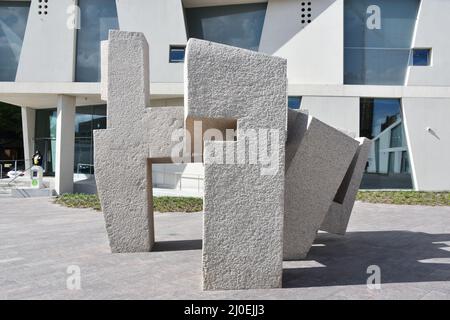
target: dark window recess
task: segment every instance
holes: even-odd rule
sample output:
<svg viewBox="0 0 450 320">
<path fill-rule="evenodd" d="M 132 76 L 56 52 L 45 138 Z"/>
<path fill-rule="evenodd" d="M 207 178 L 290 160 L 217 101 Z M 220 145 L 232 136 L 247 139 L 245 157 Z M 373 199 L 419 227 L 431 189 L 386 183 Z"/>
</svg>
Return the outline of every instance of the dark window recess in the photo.
<svg viewBox="0 0 450 320">
<path fill-rule="evenodd" d="M 169 62 L 172 63 L 179 63 L 184 62 L 185 54 L 185 46 L 170 46 L 169 58 Z"/>
<path fill-rule="evenodd" d="M 301 97 L 299 96 L 292 96 L 288 97 L 288 107 L 291 109 L 300 109 L 301 103 Z"/>
<path fill-rule="evenodd" d="M 412 52 L 412 65 L 415 66 L 429 66 L 431 61 L 431 49 L 413 49 Z"/>
</svg>

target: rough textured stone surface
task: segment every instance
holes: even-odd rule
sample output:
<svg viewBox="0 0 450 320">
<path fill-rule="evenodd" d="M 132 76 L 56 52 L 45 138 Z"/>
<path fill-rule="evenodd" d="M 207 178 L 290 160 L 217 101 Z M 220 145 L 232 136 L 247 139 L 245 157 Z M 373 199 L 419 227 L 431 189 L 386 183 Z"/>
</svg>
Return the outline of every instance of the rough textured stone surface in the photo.
<svg viewBox="0 0 450 320">
<path fill-rule="evenodd" d="M 320 229 L 331 233 L 344 235 L 345 234 L 350 217 L 356 198 L 366 165 L 372 141 L 365 138 L 357 139 L 360 143 L 359 147 L 338 190 L 326 216 Z"/>
<path fill-rule="evenodd" d="M 287 116 L 286 99 L 287 82 L 286 77 L 286 60 L 250 51 L 191 38 L 187 46 L 185 64 L 185 118 L 190 119 L 237 119 L 237 141 L 205 141 L 204 161 L 205 165 L 204 228 L 203 241 L 203 289 L 208 290 L 262 288 L 281 287 L 282 281 L 283 212 L 285 145 Z M 275 174 L 264 176 L 261 172 L 263 166 L 259 163 L 250 164 L 249 158 L 239 164 L 221 164 L 214 161 L 218 153 L 227 151 L 237 155 L 239 141 L 245 141 L 243 134 L 246 129 L 276 129 L 279 137 L 270 141 L 270 148 L 278 152 Z M 246 156 L 254 153 L 247 148 Z"/>
<path fill-rule="evenodd" d="M 284 226 L 284 251 L 283 255 L 285 260 L 301 259 L 306 256 L 324 219 L 358 147 L 358 142 L 354 139 L 314 118 L 298 111 L 289 110 L 288 118 L 288 137 L 286 147 L 285 207 Z"/>
<path fill-rule="evenodd" d="M 108 44 L 103 44 L 102 58 L 107 60 L 102 62 L 102 67 L 107 69 L 102 79 L 107 80 L 107 84 L 102 86 L 107 96 L 108 107 L 107 112 L 108 119 L 107 129 L 94 131 L 94 159 L 98 192 L 103 210 L 109 239 L 112 252 L 138 252 L 151 250 L 154 242 L 153 209 L 152 198 L 151 163 L 169 162 L 172 147 L 171 134 L 175 130 L 183 127 L 183 108 L 146 108 L 149 101 L 148 60 L 148 45 L 143 34 L 117 31 L 110 31 Z"/>
</svg>

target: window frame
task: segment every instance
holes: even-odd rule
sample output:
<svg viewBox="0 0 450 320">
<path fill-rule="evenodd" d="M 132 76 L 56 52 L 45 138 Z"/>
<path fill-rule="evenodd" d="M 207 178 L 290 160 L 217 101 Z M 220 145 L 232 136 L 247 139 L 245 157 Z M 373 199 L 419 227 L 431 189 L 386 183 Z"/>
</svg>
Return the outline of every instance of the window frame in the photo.
<svg viewBox="0 0 450 320">
<path fill-rule="evenodd" d="M 301 109 L 302 101 L 302 96 L 288 96 L 288 98 L 287 105 L 289 109 L 294 110 L 299 110 Z M 296 108 L 291 108 L 289 104 L 289 99 L 298 99 L 298 107 Z"/>
<path fill-rule="evenodd" d="M 186 45 L 170 45 L 169 48 L 169 63 L 184 63 L 185 59 L 186 47 Z M 172 54 L 173 50 L 180 50 L 181 52 L 181 48 L 183 51 L 183 58 L 182 60 L 172 59 Z"/>
<path fill-rule="evenodd" d="M 424 67 L 431 66 L 432 64 L 432 48 L 424 48 L 420 47 L 418 48 L 412 48 L 411 51 L 410 62 L 410 66 L 417 67 Z M 426 64 L 415 64 L 414 61 L 414 55 L 415 51 L 427 51 L 427 60 Z"/>
</svg>

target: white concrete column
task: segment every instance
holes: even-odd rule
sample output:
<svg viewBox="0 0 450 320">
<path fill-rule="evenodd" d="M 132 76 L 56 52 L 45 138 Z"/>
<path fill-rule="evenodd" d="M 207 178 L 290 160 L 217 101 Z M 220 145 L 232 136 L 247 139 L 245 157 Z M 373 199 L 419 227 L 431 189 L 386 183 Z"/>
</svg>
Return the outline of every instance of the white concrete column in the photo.
<svg viewBox="0 0 450 320">
<path fill-rule="evenodd" d="M 57 103 L 56 153 L 55 180 L 55 189 L 58 194 L 69 193 L 73 193 L 74 148 L 75 138 L 75 129 L 74 131 L 76 101 L 75 97 L 63 95 L 59 95 Z"/>
<path fill-rule="evenodd" d="M 25 162 L 25 169 L 29 168 L 32 163 L 31 158 L 34 152 L 34 148 L 35 126 L 35 119 L 36 113 L 34 109 L 27 107 L 21 107 L 21 108 L 23 139 L 24 156 Z"/>
</svg>

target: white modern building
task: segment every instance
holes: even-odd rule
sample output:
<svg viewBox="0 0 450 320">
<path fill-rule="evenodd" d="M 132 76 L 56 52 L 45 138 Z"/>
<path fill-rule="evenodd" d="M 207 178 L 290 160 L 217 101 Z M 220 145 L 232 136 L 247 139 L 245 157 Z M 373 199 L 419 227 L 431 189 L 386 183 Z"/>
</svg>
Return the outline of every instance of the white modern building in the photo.
<svg viewBox="0 0 450 320">
<path fill-rule="evenodd" d="M 306 109 L 312 115 L 337 128 L 375 139 L 362 188 L 403 188 L 419 190 L 450 190 L 450 48 L 449 31 L 450 1 L 446 0 L 133 0 L 35 0 L 8 1 L 0 0 L 0 101 L 21 107 L 25 159 L 29 159 L 36 148 L 43 154 L 46 175 L 55 175 L 55 188 L 58 193 L 73 192 L 74 173 L 94 174 L 92 130 L 106 127 L 107 107 L 100 97 L 100 41 L 105 40 L 109 29 L 144 32 L 150 46 L 150 106 L 183 106 L 183 70 L 184 46 L 190 37 L 206 39 L 282 57 L 288 59 L 289 107 Z M 175 168 L 161 167 L 155 177 L 155 184 L 170 186 L 181 182 L 191 188 L 201 187 L 201 166 L 188 165 Z M 171 171 L 182 171 L 185 179 L 169 178 Z"/>
</svg>

